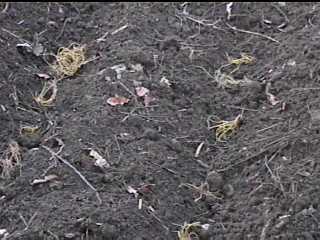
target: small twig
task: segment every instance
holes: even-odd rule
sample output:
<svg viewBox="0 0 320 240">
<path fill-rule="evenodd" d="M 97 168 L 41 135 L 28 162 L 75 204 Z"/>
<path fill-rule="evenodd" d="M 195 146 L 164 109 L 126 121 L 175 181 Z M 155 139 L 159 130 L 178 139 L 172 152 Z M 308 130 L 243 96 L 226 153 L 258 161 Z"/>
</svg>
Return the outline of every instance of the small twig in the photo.
<svg viewBox="0 0 320 240">
<path fill-rule="evenodd" d="M 23 223 L 24 223 L 25 227 L 23 230 L 24 231 L 28 230 L 33 221 L 37 215 L 37 212 L 35 212 L 29 220 L 27 223 L 24 217 L 23 217 L 21 213 L 19 213 L 19 216 Z"/>
<path fill-rule="evenodd" d="M 168 119 L 165 121 L 154 119 L 155 118 L 159 117 L 157 116 L 149 116 L 138 114 L 133 114 L 132 112 L 132 114 L 129 112 L 123 112 L 121 111 L 120 113 L 128 115 L 135 116 L 140 117 L 144 119 L 147 119 L 149 121 L 159 122 L 171 124 L 169 125 L 174 126 L 171 122 L 168 121 Z M 162 117 L 160 118 L 164 118 L 166 117 Z"/>
<path fill-rule="evenodd" d="M 196 191 L 199 193 L 199 197 L 194 200 L 196 202 L 197 202 L 203 198 L 203 196 L 210 197 L 221 200 L 222 198 L 217 196 L 211 192 L 209 190 L 209 186 L 207 182 L 202 182 L 199 187 L 189 183 L 183 183 L 178 187 L 182 187 L 183 186 Z"/>
<path fill-rule="evenodd" d="M 195 155 L 194 155 L 196 158 L 200 156 L 199 155 L 203 146 L 205 142 L 201 142 L 198 146 L 196 150 Z"/>
<path fill-rule="evenodd" d="M 57 240 L 59 240 L 59 237 L 55 234 L 49 230 L 46 231 Z"/>
<path fill-rule="evenodd" d="M 196 162 L 202 167 L 206 169 L 210 169 L 210 166 L 202 161 L 203 160 L 197 159 L 196 158 Z"/>
<path fill-rule="evenodd" d="M 231 24 L 226 23 L 227 26 L 233 30 L 236 31 L 240 32 L 254 35 L 262 37 L 274 42 L 279 43 L 280 43 L 279 41 L 273 38 L 263 34 L 255 32 L 253 32 L 241 29 L 235 27 L 230 25 Z"/>
<path fill-rule="evenodd" d="M 268 164 L 268 160 L 266 158 L 265 160 L 265 165 L 273 180 L 275 180 L 277 182 L 276 176 L 274 174 Z"/>
<path fill-rule="evenodd" d="M 220 20 L 215 21 L 217 22 L 210 23 L 210 21 L 209 20 L 201 19 L 197 19 L 194 17 L 186 15 L 186 18 L 199 24 L 205 26 L 212 26 L 217 29 L 221 29 L 217 27 L 216 28 L 216 24 L 220 22 Z"/>
<path fill-rule="evenodd" d="M 270 129 L 274 127 L 280 125 L 278 124 L 283 124 L 280 122 L 275 124 L 274 124 L 270 126 L 264 128 L 256 131 L 256 133 L 262 132 Z"/>
<path fill-rule="evenodd" d="M 268 232 L 266 232 L 270 225 L 272 218 L 269 218 L 265 224 L 263 228 L 260 236 L 260 240 L 265 240 L 266 238 L 266 233 Z"/>
<path fill-rule="evenodd" d="M 138 103 L 137 97 L 125 84 L 120 81 L 117 82 L 120 84 L 131 96 L 132 94 L 132 96 L 135 100 L 136 103 Z"/>
<path fill-rule="evenodd" d="M 271 6 L 275 8 L 285 19 L 286 22 L 289 23 L 289 19 L 282 9 L 278 6 L 275 4 L 271 4 Z M 280 27 L 282 25 L 281 23 Z"/>
<path fill-rule="evenodd" d="M 62 35 L 65 29 L 65 27 L 67 23 L 67 22 L 71 21 L 71 18 L 66 18 L 63 24 L 61 31 L 57 37 L 56 37 L 55 41 L 57 41 Z"/>
<path fill-rule="evenodd" d="M 1 12 L 2 13 L 6 13 L 9 7 L 9 2 L 7 2 L 6 1 L 5 6 Z"/>
<path fill-rule="evenodd" d="M 207 75 L 215 81 L 216 81 L 216 79 L 213 75 L 208 72 L 209 71 L 204 68 L 204 67 L 196 65 L 193 65 L 194 67 L 202 69 Z"/>
<path fill-rule="evenodd" d="M 25 219 L 22 215 L 23 214 L 19 213 L 19 216 L 22 221 L 23 222 L 25 226 L 24 230 L 27 230 L 29 228 L 28 224 Z"/>
<path fill-rule="evenodd" d="M 301 91 L 316 90 L 320 90 L 319 86 L 318 88 L 316 87 L 312 88 L 312 87 L 308 88 L 293 88 L 289 90 L 290 92 L 293 91 Z"/>
<path fill-rule="evenodd" d="M 163 169 L 164 170 L 165 170 L 170 173 L 175 175 L 179 175 L 178 172 L 175 171 L 169 168 L 162 166 L 159 164 L 149 161 L 149 163 L 150 163 L 158 167 Z"/>
<path fill-rule="evenodd" d="M 223 172 L 231 169 L 235 167 L 251 160 L 261 155 L 262 154 L 263 154 L 269 150 L 271 149 L 268 148 L 264 148 L 266 149 L 263 149 L 259 152 L 256 154 L 254 154 L 236 163 L 232 164 L 225 168 L 217 170 L 217 172 Z"/>
<path fill-rule="evenodd" d="M 281 150 L 282 149 L 280 149 L 279 148 L 277 152 L 273 154 L 269 160 L 265 159 L 265 165 L 267 169 L 270 174 L 272 179 L 277 183 L 278 183 L 282 192 L 284 196 L 286 196 L 285 191 L 283 185 L 280 180 L 279 175 L 278 177 L 274 175 L 274 174 L 268 164 L 270 162 L 276 157 Z"/>
<path fill-rule="evenodd" d="M 119 152 L 118 159 L 120 161 L 122 153 L 120 145 L 118 139 L 116 135 L 114 135 L 115 141 Z"/>
<path fill-rule="evenodd" d="M 110 34 L 113 35 L 114 35 L 121 31 L 122 31 L 128 27 L 127 23 L 126 25 L 123 26 L 117 29 Z"/>
<path fill-rule="evenodd" d="M 96 196 L 100 205 L 102 202 L 102 201 L 98 192 L 95 187 L 93 187 L 89 181 L 71 164 L 65 159 L 63 158 L 51 149 L 50 148 L 46 146 L 41 146 L 45 149 L 56 158 L 59 160 L 75 172 L 83 181 L 88 187 L 96 193 Z"/>
<path fill-rule="evenodd" d="M 185 17 L 185 18 L 190 20 L 200 25 L 205 26 L 210 26 L 216 29 L 217 29 L 221 30 L 222 29 L 216 26 L 221 20 L 216 20 L 218 21 L 213 22 L 209 20 L 203 19 L 201 19 L 195 16 L 193 16 L 189 14 L 185 11 L 181 12 L 179 12 L 177 16 L 177 13 L 175 16 L 179 18 L 182 23 L 181 17 Z"/>
<path fill-rule="evenodd" d="M 224 104 L 225 106 L 235 109 L 239 109 L 243 111 L 245 110 L 246 111 L 259 112 L 263 112 L 261 110 L 253 109 L 246 108 L 232 105 L 228 105 Z"/>
<path fill-rule="evenodd" d="M 37 215 L 39 213 L 35 212 L 29 220 L 28 222 L 28 226 L 30 226 Z"/>
<path fill-rule="evenodd" d="M 31 43 L 30 42 L 15 34 L 4 28 L 1 28 L 1 30 L 7 33 L 16 38 L 22 42 L 25 42 L 31 45 Z"/>
<path fill-rule="evenodd" d="M 122 122 L 126 121 L 131 115 L 132 117 L 132 115 L 137 109 L 138 108 L 134 108 L 127 114 L 128 115 L 124 117 L 121 121 Z"/>
<path fill-rule="evenodd" d="M 165 225 L 164 225 L 163 221 L 152 212 L 150 211 L 148 211 L 150 215 L 156 219 L 167 232 L 169 232 L 169 228 Z"/>
<path fill-rule="evenodd" d="M 50 162 L 52 160 L 54 160 L 54 163 L 47 168 L 41 176 L 46 176 L 49 171 L 53 168 L 57 167 L 57 162 L 55 156 L 52 155 L 50 158 Z M 56 138 L 55 136 L 55 139 L 58 143 L 60 146 L 59 150 L 56 153 L 57 155 L 61 153 L 64 147 L 65 146 L 63 141 L 60 138 Z M 47 142 L 49 139 L 54 138 L 54 136 L 52 136 L 44 140 L 44 142 Z"/>
<path fill-rule="evenodd" d="M 105 32 L 107 33 L 104 33 L 104 35 L 97 39 L 96 42 L 99 42 L 97 43 L 101 42 L 105 42 L 106 40 L 107 35 L 108 37 L 109 32 Z"/>
</svg>

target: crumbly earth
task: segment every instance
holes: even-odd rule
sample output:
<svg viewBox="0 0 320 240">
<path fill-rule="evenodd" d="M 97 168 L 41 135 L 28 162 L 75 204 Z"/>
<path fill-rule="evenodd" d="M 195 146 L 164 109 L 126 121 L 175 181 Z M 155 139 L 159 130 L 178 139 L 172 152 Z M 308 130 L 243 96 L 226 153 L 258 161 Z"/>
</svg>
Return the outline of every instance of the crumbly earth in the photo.
<svg viewBox="0 0 320 240">
<path fill-rule="evenodd" d="M 12 170 L 11 177 L 0 179 L 0 229 L 5 229 L 9 234 L 6 239 L 69 239 L 170 240 L 178 239 L 178 232 L 184 223 L 199 222 L 210 228 L 199 235 L 201 240 L 278 239 L 320 239 L 320 160 L 320 104 L 320 24 L 320 3 L 234 3 L 228 15 L 228 3 L 187 3 L 8 3 L 0 3 L 0 150 L 2 163 L 9 155 L 5 154 L 10 143 L 17 142 L 22 156 L 21 163 Z M 69 46 L 73 43 L 86 44 L 86 56 L 90 61 L 81 67 L 78 73 L 57 83 L 57 95 L 52 107 L 42 107 L 33 100 L 48 80 L 42 74 L 52 75 L 51 65 L 59 48 Z M 230 137 L 223 141 L 217 141 L 214 127 L 219 120 L 231 121 L 241 114 L 241 124 Z M 90 154 L 91 149 L 100 154 L 111 166 L 103 169 L 95 166 L 95 160 Z M 255 58 L 250 64 L 228 65 L 231 59 L 239 59 L 243 53 Z M 101 205 L 94 190 L 80 178 L 78 174 L 55 156 L 52 151 L 75 168 L 97 191 L 101 199 Z M 129 99 L 128 104 L 112 106 L 106 100 L 117 95 Z M 135 93 L 138 86 L 149 89 L 147 103 Z M 55 174 L 56 179 L 40 184 L 31 184 L 34 180 Z M 39 126 L 40 132 L 25 135 L 21 128 Z M 117 75 L 114 67 L 121 64 L 126 69 Z M 29 42 L 32 48 L 18 46 Z M 226 83 L 227 76 L 233 81 Z"/>
</svg>

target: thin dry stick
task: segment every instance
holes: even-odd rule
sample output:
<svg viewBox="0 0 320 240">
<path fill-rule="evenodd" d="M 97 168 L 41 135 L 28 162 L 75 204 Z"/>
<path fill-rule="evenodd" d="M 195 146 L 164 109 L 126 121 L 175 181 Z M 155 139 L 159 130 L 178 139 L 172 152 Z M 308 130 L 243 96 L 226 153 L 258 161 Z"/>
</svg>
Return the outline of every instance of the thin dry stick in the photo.
<svg viewBox="0 0 320 240">
<path fill-rule="evenodd" d="M 89 181 L 71 164 L 65 159 L 61 157 L 61 156 L 56 153 L 51 149 L 49 147 L 43 146 L 44 150 L 45 149 L 56 158 L 73 170 L 83 181 L 88 187 L 94 191 L 99 202 L 100 205 L 102 202 L 101 198 L 98 192 L 95 187 L 93 187 Z"/>
<path fill-rule="evenodd" d="M 1 12 L 2 13 L 6 13 L 9 7 L 9 2 L 7 2 L 6 1 L 5 6 Z"/>
<path fill-rule="evenodd" d="M 126 25 L 123 26 L 117 29 L 110 34 L 113 35 L 114 35 L 121 31 L 122 31 L 128 27 L 127 23 Z"/>
<path fill-rule="evenodd" d="M 29 220 L 27 223 L 26 221 L 22 214 L 20 212 L 19 215 L 20 219 L 21 219 L 25 226 L 24 230 L 22 231 L 24 231 L 28 230 L 31 225 L 31 224 L 37 215 L 37 212 L 35 212 Z"/>
<path fill-rule="evenodd" d="M 66 18 L 63 24 L 63 26 L 60 33 L 59 34 L 56 38 L 55 41 L 59 41 L 58 40 L 62 35 L 65 29 L 67 23 L 71 21 L 71 18 Z"/>
<path fill-rule="evenodd" d="M 301 91 L 316 90 L 320 90 L 320 88 L 318 87 L 312 87 L 308 88 L 293 88 L 289 90 L 290 92 L 293 91 Z"/>
<path fill-rule="evenodd" d="M 152 212 L 150 210 L 149 214 L 156 219 L 167 232 L 169 232 L 169 228 L 163 223 L 163 221 Z"/>
<path fill-rule="evenodd" d="M 264 128 L 256 131 L 256 133 L 262 132 L 270 129 L 274 127 L 280 125 L 278 124 L 283 124 L 281 122 L 279 123 L 277 123 L 270 126 Z"/>
<path fill-rule="evenodd" d="M 191 15 L 184 11 L 175 15 L 176 16 L 180 19 L 181 23 L 182 21 L 181 17 L 184 17 L 194 22 L 200 24 L 198 25 L 208 26 L 212 26 L 213 28 L 221 30 L 220 29 L 220 28 L 216 26 L 221 20 L 218 20 L 214 22 L 212 22 L 209 20 L 204 19 L 200 19 L 199 17 Z"/>
<path fill-rule="evenodd" d="M 120 84 L 131 96 L 132 94 L 132 96 L 137 104 L 137 101 L 138 103 L 137 97 L 125 84 L 120 81 L 117 82 Z"/>
<path fill-rule="evenodd" d="M 4 28 L 1 28 L 1 30 L 7 33 L 16 38 L 22 42 L 27 42 L 25 43 L 32 44 L 30 42 L 13 33 L 8 30 Z"/>
<path fill-rule="evenodd" d="M 269 160 L 265 159 L 265 165 L 270 174 L 272 179 L 277 183 L 278 183 L 282 192 L 284 196 L 286 196 L 285 191 L 283 185 L 280 180 L 280 177 L 275 176 L 268 164 L 270 162 L 278 155 L 281 150 L 281 148 L 279 148 L 279 150 L 273 154 Z"/>
<path fill-rule="evenodd" d="M 23 223 L 24 223 L 25 227 L 24 231 L 25 229 L 26 231 L 29 227 L 25 219 L 21 213 L 19 213 L 19 216 Z"/>
<path fill-rule="evenodd" d="M 255 32 L 253 32 L 241 29 L 235 27 L 230 25 L 231 24 L 226 23 L 227 26 L 233 30 L 236 31 L 240 32 L 254 35 L 262 37 L 277 43 L 281 43 L 279 41 L 273 38 L 263 34 Z"/>
<path fill-rule="evenodd" d="M 266 238 L 267 230 L 269 227 L 272 219 L 270 217 L 265 224 L 263 228 L 260 236 L 260 240 L 265 240 Z"/>
<path fill-rule="evenodd" d="M 261 150 L 261 151 L 246 158 L 240 161 L 230 165 L 229 166 L 222 169 L 217 170 L 217 172 L 224 172 L 233 168 L 240 165 L 253 159 L 261 155 L 262 154 L 266 153 L 271 147 L 268 147 Z M 283 147 L 287 146 L 287 144 L 283 145 L 285 146 L 281 146 Z"/>
<path fill-rule="evenodd" d="M 105 32 L 107 33 L 104 33 L 104 35 L 97 39 L 96 42 L 101 43 L 99 42 L 104 42 L 108 39 L 105 38 L 108 36 L 109 32 Z"/>
</svg>

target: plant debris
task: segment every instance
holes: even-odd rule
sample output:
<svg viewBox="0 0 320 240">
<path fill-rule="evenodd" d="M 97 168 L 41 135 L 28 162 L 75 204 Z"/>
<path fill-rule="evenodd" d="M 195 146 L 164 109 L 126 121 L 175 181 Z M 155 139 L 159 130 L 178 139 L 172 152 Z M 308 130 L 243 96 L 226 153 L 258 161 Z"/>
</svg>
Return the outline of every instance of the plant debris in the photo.
<svg viewBox="0 0 320 240">
<path fill-rule="evenodd" d="M 52 181 L 53 181 L 53 180 L 58 178 L 57 176 L 52 174 L 52 175 L 45 176 L 43 179 L 38 179 L 32 180 L 34 181 L 30 184 L 32 185 L 36 185 L 46 183 Z"/>
<path fill-rule="evenodd" d="M 0 163 L 1 177 L 5 179 L 6 179 L 10 178 L 11 174 L 16 168 L 21 166 L 21 158 L 22 160 L 20 148 L 17 142 L 13 141 L 12 141 L 4 152 L 0 158 Z"/>
<path fill-rule="evenodd" d="M 203 182 L 199 185 L 201 186 L 196 186 L 192 184 L 188 183 L 184 183 L 180 184 L 180 188 L 181 187 L 183 186 L 194 190 L 200 195 L 193 201 L 197 202 L 202 199 L 203 199 L 204 195 L 206 197 L 210 197 L 214 199 L 222 199 L 218 196 L 217 196 L 211 192 L 210 192 L 209 188 L 210 188 L 209 184 L 207 182 Z"/>
<path fill-rule="evenodd" d="M 243 53 L 242 53 L 240 58 L 236 59 L 235 59 L 228 57 L 229 61 L 229 64 L 234 64 L 232 65 L 240 66 L 244 64 L 244 65 L 251 64 L 255 61 L 255 58 L 247 54 Z"/>
<path fill-rule="evenodd" d="M 110 165 L 99 153 L 92 149 L 91 148 L 89 155 L 95 159 L 95 161 L 94 165 L 100 168 L 101 169 L 109 168 L 110 166 Z"/>
<path fill-rule="evenodd" d="M 20 128 L 20 135 L 27 135 L 31 136 L 37 134 L 39 134 L 41 130 L 42 129 L 38 126 L 24 126 Z"/>
<path fill-rule="evenodd" d="M 165 86 L 169 87 L 173 84 L 164 76 L 160 79 L 160 84 Z"/>
<path fill-rule="evenodd" d="M 127 104 L 130 100 L 127 98 L 116 95 L 115 97 L 111 97 L 107 99 L 107 103 L 112 106 L 122 105 Z"/>
<path fill-rule="evenodd" d="M 200 154 L 202 148 L 204 144 L 204 142 L 201 142 L 198 146 L 194 155 L 195 158 L 198 158 Z"/>
<path fill-rule="evenodd" d="M 234 120 L 230 121 L 220 121 L 214 126 L 211 128 L 216 128 L 216 140 L 221 142 L 222 141 L 227 139 L 232 135 L 238 130 L 240 126 L 240 121 L 242 116 L 240 113 Z"/>
<path fill-rule="evenodd" d="M 90 62 L 86 60 L 85 53 L 85 45 L 80 46 L 79 44 L 72 43 L 68 48 L 63 47 L 59 49 L 57 55 L 54 57 L 56 57 L 56 61 L 54 65 L 52 65 L 53 69 L 57 72 L 58 76 L 65 76 L 69 77 L 74 76 L 83 65 Z"/>
<path fill-rule="evenodd" d="M 44 78 L 43 79 L 47 80 L 51 78 L 48 74 L 41 73 L 37 73 L 39 74 L 35 74 L 40 78 Z"/>
<path fill-rule="evenodd" d="M 142 72 L 143 70 L 143 66 L 142 65 L 138 63 L 139 64 L 131 64 L 130 67 L 132 70 L 129 72 Z"/>
<path fill-rule="evenodd" d="M 198 239 L 199 237 L 199 231 L 202 227 L 203 226 L 199 223 L 201 222 L 196 222 L 192 223 L 189 224 L 185 222 L 183 226 L 182 226 L 180 231 L 178 233 L 179 240 L 189 240 Z"/>
<path fill-rule="evenodd" d="M 128 186 L 127 189 L 128 193 L 132 194 L 136 197 L 134 198 L 138 198 L 139 195 L 138 190 L 137 190 L 130 186 Z"/>
<path fill-rule="evenodd" d="M 100 3 L 21 3 L 0 3 L 0 17 L 4 20 L 0 27 L 1 70 L 0 77 L 0 134 L 2 141 L 0 145 L 0 240 L 27 239 L 142 239 L 209 240 L 247 238 L 262 240 L 285 238 L 317 238 L 319 233 L 319 171 L 318 166 L 320 123 L 319 91 L 320 87 L 318 51 L 320 3 L 258 3 L 216 2 L 200 3 L 187 2 L 158 4 L 144 3 L 131 4 L 125 3 L 108 4 Z M 83 65 L 66 74 L 55 69 L 60 69 L 57 58 L 59 52 L 66 53 L 61 47 L 71 50 L 83 47 Z M 2 177 L 4 166 L 10 166 L 9 177 Z M 12 141 L 17 141 L 16 155 L 9 147 Z M 205 223 L 211 224 L 209 230 L 205 231 Z M 92 64 L 88 62 L 91 58 L 99 59 Z M 51 175 L 58 175 L 56 179 L 50 180 Z M 11 158 L 8 164 L 2 160 Z"/>
<path fill-rule="evenodd" d="M 47 107 L 53 106 L 56 98 L 58 89 L 57 86 L 56 81 L 51 81 L 49 82 L 45 82 L 43 87 L 39 95 L 37 95 L 34 99 L 40 106 Z"/>
<path fill-rule="evenodd" d="M 279 102 L 280 104 L 280 100 L 278 100 L 278 98 L 272 94 L 270 92 L 271 83 L 269 81 L 266 85 L 265 93 L 266 93 L 268 100 L 272 106 L 274 106 L 278 104 Z"/>
<path fill-rule="evenodd" d="M 113 66 L 110 68 L 115 71 L 116 71 L 118 81 L 119 80 L 122 78 L 122 72 L 126 71 L 127 69 L 125 65 L 124 64 L 121 64 Z"/>
<path fill-rule="evenodd" d="M 7 230 L 5 229 L 0 229 L 0 234 L 1 240 L 6 240 L 9 234 Z"/>
</svg>

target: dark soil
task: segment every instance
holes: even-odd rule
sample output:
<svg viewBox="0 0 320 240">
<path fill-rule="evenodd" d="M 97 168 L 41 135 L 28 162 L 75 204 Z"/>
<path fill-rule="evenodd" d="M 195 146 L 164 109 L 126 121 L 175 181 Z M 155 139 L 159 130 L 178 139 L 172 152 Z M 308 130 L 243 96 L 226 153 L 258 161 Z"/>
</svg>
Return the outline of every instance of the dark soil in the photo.
<svg viewBox="0 0 320 240">
<path fill-rule="evenodd" d="M 6 9 L 5 3 L 0 3 L 0 60 L 0 148 L 2 162 L 10 142 L 15 141 L 19 143 L 22 156 L 21 166 L 13 170 L 10 179 L 0 179 L 0 229 L 5 229 L 9 234 L 6 239 L 120 239 L 143 240 L 178 239 L 178 232 L 184 223 L 198 222 L 209 225 L 209 229 L 198 238 L 203 240 L 276 239 L 320 239 L 320 127 L 320 82 L 320 3 L 234 3 L 230 18 L 226 10 L 227 3 L 211 3 L 10 3 Z M 87 59 L 96 59 L 84 65 L 76 75 L 58 82 L 58 92 L 53 107 L 41 107 L 33 99 L 47 80 L 36 74 L 52 74 L 49 65 L 60 47 L 67 47 L 73 42 L 87 45 Z M 238 81 L 247 79 L 248 84 L 225 86 L 217 83 L 215 73 L 222 66 L 228 63 L 228 57 L 239 58 L 243 52 L 255 58 L 253 64 L 243 65 L 231 75 Z M 213 121 L 234 119 L 242 113 L 240 128 L 224 142 L 217 141 Z M 94 191 L 70 168 L 47 151 L 46 147 L 57 153 L 63 141 L 64 146 L 59 156 L 73 165 L 96 189 L 102 200 L 100 204 Z M 35 34 L 45 51 L 39 56 L 16 45 L 28 42 L 35 43 Z M 94 159 L 88 155 L 92 148 L 108 161 L 111 167 L 102 170 L 94 166 Z M 147 87 L 154 99 L 148 106 L 136 95 L 135 86 Z M 107 103 L 107 99 L 116 95 L 131 99 L 128 104 L 112 106 Z M 25 136 L 20 132 L 23 126 L 40 126 L 40 133 Z M 54 181 L 31 186 L 32 181 L 52 174 L 58 176 Z M 118 78 L 112 66 L 122 64 L 128 69 Z M 199 200 L 201 192 L 187 184 L 198 187 L 205 182 L 207 190 Z M 266 93 L 266 85 L 279 102 L 272 103 Z M 137 196 L 128 192 L 128 186 L 139 191 Z M 234 67 L 229 65 L 221 71 L 229 74 Z M 194 155 L 200 144 L 203 144 L 198 156 Z M 138 66 L 143 66 L 143 71 L 134 70 Z M 142 198 L 142 208 L 138 208 Z"/>
</svg>

